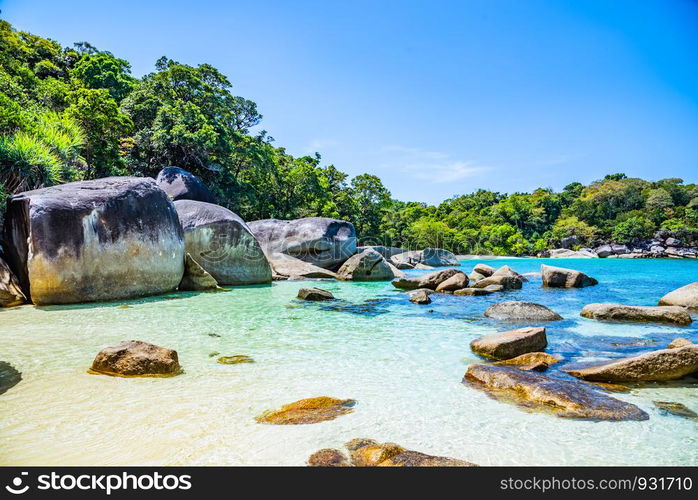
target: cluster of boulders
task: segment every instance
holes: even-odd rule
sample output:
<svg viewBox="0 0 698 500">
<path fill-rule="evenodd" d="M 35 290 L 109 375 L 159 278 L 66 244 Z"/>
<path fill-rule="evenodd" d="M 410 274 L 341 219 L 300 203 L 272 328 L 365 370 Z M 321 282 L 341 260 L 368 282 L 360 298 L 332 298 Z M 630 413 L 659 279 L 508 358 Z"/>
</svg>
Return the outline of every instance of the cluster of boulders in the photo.
<svg viewBox="0 0 698 500">
<path fill-rule="evenodd" d="M 28 302 L 38 305 L 61 304 L 127 299 L 176 291 L 199 291 L 215 289 L 219 287 L 267 283 L 274 279 L 328 278 L 359 281 L 391 280 L 404 274 L 397 268 L 424 268 L 459 264 L 454 254 L 445 250 L 429 249 L 414 251 L 384 247 L 358 247 L 355 229 L 350 222 L 320 217 L 286 220 L 267 219 L 247 223 L 236 214 L 215 202 L 216 198 L 200 179 L 179 167 L 165 167 L 156 178 L 114 177 L 65 184 L 17 194 L 8 200 L 0 250 L 0 307 L 9 307 Z"/>
<path fill-rule="evenodd" d="M 540 257 L 561 258 L 622 258 L 626 259 L 643 258 L 698 258 L 698 247 L 689 245 L 670 235 L 667 231 L 662 230 L 657 232 L 652 240 L 640 242 L 630 245 L 611 243 L 602 244 L 593 248 L 581 248 L 577 250 L 572 249 L 580 244 L 576 237 L 563 238 L 560 248 L 544 251 L 539 254 Z"/>
</svg>

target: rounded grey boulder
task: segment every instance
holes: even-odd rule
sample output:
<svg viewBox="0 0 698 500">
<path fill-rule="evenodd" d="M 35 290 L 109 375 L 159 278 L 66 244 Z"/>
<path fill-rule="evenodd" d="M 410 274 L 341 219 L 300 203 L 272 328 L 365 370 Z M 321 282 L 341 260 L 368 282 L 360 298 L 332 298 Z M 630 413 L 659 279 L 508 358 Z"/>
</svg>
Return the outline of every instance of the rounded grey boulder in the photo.
<svg viewBox="0 0 698 500">
<path fill-rule="evenodd" d="M 380 253 L 370 248 L 349 258 L 338 270 L 337 275 L 340 280 L 367 281 L 387 281 L 396 278 L 396 272 L 400 272 L 392 267 Z"/>
<path fill-rule="evenodd" d="M 276 254 L 286 254 L 324 269 L 336 270 L 350 257 L 356 253 L 356 232 L 352 223 L 335 219 L 320 217 L 311 217 L 302 219 L 290 220 L 267 219 L 250 222 L 248 226 L 259 242 L 262 249 L 272 263 L 275 259 Z"/>
<path fill-rule="evenodd" d="M 557 321 L 563 318 L 559 315 L 545 306 L 533 303 L 520 301 L 505 301 L 490 306 L 484 313 L 486 317 L 501 320 L 511 320 L 515 321 L 519 320 L 538 321 Z"/>
<path fill-rule="evenodd" d="M 271 282 L 271 268 L 259 244 L 245 223 L 238 215 L 223 207 L 208 203 L 190 200 L 179 200 L 174 203 L 184 231 L 186 250 L 198 264 L 212 276 L 221 285 L 241 285 Z"/>
<path fill-rule="evenodd" d="M 156 179 L 157 185 L 174 201 L 185 199 L 217 204 L 216 198 L 200 179 L 196 176 L 185 170 L 177 167 L 170 166 L 162 169 L 159 173 Z"/>
<path fill-rule="evenodd" d="M 184 267 L 184 240 L 181 226 L 174 205 L 152 178 L 112 177 L 64 184 L 14 195 L 9 200 L 4 229 L 7 263 L 15 271 L 24 295 L 37 305 L 74 303 L 111 300 L 158 294 L 174 290 L 182 278 Z"/>
<path fill-rule="evenodd" d="M 693 309 L 698 309 L 698 282 L 693 282 L 666 294 L 660 300 L 658 305 L 663 306 L 681 306 Z"/>
</svg>

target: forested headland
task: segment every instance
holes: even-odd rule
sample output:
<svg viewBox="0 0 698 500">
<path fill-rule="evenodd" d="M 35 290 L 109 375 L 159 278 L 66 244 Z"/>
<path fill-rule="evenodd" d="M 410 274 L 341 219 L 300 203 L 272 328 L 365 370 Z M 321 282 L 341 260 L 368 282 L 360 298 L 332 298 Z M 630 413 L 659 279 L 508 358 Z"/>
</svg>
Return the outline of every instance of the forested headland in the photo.
<svg viewBox="0 0 698 500">
<path fill-rule="evenodd" d="M 438 206 L 395 200 L 377 175 L 364 174 L 351 178 L 333 165 L 323 165 L 321 155 L 294 157 L 258 127 L 263 119 L 255 102 L 235 95 L 229 79 L 210 64 L 189 66 L 163 56 L 155 64 L 153 72 L 139 79 L 132 76 L 129 62 L 83 41 L 66 48 L 52 40 L 14 29 L 7 21 L 0 20 L 0 218 L 7 195 L 56 184 L 115 175 L 153 176 L 166 165 L 179 166 L 199 176 L 215 193 L 222 204 L 248 221 L 266 218 L 289 219 L 312 216 L 327 216 L 352 221 L 362 242 L 411 248 L 442 247 L 457 253 L 524 255 L 559 246 L 563 238 L 576 235 L 575 246 L 592 246 L 611 241 L 625 245 L 650 238 L 659 228 L 684 241 L 698 240 L 698 185 L 674 178 L 650 181 L 613 173 L 586 186 L 574 181 L 559 192 L 542 187 L 531 193 L 503 194 L 482 189 L 445 200 Z"/>
</svg>

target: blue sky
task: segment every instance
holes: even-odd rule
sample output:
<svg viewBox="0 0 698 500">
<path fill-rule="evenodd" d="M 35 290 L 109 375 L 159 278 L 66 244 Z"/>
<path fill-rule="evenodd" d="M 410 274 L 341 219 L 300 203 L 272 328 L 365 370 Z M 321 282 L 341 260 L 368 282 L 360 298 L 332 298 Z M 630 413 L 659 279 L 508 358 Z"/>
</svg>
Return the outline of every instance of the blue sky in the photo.
<svg viewBox="0 0 698 500">
<path fill-rule="evenodd" d="M 435 202 L 482 187 L 505 192 L 528 191 L 542 185 L 559 189 L 571 181 L 589 182 L 613 171 L 646 178 L 681 177 L 690 183 L 698 180 L 698 2 L 687 0 L 582 1 L 578 0 L 344 1 L 134 1 L 104 2 L 86 1 L 2 0 L 2 16 L 18 28 L 55 39 L 65 45 L 84 40 L 132 62 L 134 75 L 147 74 L 161 55 L 189 64 L 212 63 L 231 79 L 235 93 L 256 101 L 264 117 L 263 128 L 294 155 L 320 151 L 324 163 L 332 163 L 352 176 L 365 172 L 379 175 L 397 199 Z"/>
</svg>

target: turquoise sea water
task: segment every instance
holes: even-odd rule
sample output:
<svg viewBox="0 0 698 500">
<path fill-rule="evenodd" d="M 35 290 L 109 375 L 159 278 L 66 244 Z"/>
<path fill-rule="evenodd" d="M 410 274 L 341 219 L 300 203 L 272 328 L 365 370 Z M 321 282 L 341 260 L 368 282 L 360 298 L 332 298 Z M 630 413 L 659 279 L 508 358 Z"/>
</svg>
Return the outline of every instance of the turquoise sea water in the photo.
<svg viewBox="0 0 698 500">
<path fill-rule="evenodd" d="M 482 297 L 434 296 L 430 306 L 416 306 L 388 283 L 314 282 L 340 299 L 332 304 L 298 302 L 294 296 L 307 282 L 288 281 L 215 293 L 186 293 L 117 303 L 46 307 L 25 306 L 0 311 L 0 359 L 21 372 L 23 380 L 0 395 L 0 464 L 221 464 L 302 465 L 310 453 L 360 437 L 396 442 L 411 449 L 464 459 L 484 465 L 698 465 L 698 422 L 662 413 L 651 401 L 677 401 L 698 412 L 698 377 L 678 383 L 652 384 L 613 396 L 635 403 L 651 415 L 645 422 L 602 422 L 576 421 L 521 410 L 460 383 L 468 364 L 480 361 L 470 351 L 469 342 L 480 335 L 513 327 L 484 317 L 485 308 L 498 301 L 515 299 L 543 303 L 563 315 L 564 321 L 548 324 L 549 352 L 563 356 L 565 363 L 603 359 L 664 347 L 677 336 L 698 342 L 698 320 L 690 327 L 602 323 L 579 317 L 582 306 L 593 301 L 653 306 L 664 293 L 698 279 L 698 261 L 597 259 L 591 260 L 501 259 L 462 261 L 467 273 L 477 261 L 496 266 L 507 264 L 522 273 L 538 272 L 542 263 L 575 268 L 596 277 L 601 285 L 578 290 L 542 289 L 539 277 L 532 275 L 522 290 Z M 186 373 L 174 378 L 115 378 L 85 373 L 97 352 L 105 346 L 133 338 L 176 349 Z M 278 426 L 256 424 L 255 415 L 301 398 L 322 395 L 357 399 L 354 414 L 314 425 Z M 210 353 L 251 355 L 256 364 L 219 365 Z"/>
</svg>

